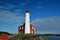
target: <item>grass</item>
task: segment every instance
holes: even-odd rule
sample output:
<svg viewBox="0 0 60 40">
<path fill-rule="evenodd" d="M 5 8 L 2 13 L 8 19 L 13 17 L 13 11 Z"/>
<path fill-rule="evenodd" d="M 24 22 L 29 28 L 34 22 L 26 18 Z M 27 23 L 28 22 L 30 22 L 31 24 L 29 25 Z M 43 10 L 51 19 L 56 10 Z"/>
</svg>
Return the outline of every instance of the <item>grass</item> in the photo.
<svg viewBox="0 0 60 40">
<path fill-rule="evenodd" d="M 15 35 L 14 37 L 8 39 L 11 40 L 46 40 L 48 39 L 42 36 L 40 36 L 33 34 L 21 34 L 23 35 L 17 34 L 19 35 Z"/>
</svg>

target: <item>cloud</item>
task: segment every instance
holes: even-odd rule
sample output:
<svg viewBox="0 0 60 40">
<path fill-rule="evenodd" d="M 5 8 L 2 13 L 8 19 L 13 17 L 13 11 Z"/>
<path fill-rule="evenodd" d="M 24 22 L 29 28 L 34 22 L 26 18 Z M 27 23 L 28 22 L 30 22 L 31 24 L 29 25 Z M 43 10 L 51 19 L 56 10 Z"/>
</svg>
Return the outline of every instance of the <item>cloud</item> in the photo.
<svg viewBox="0 0 60 40">
<path fill-rule="evenodd" d="M 18 4 L 19 7 L 19 5 L 23 7 L 27 5 L 27 6 L 30 5 L 31 1 L 32 0 L 25 0 L 24 2 L 24 0 Z"/>
<path fill-rule="evenodd" d="M 24 17 L 22 16 L 18 16 L 16 15 L 17 13 L 5 10 L 0 9 L 0 31 L 4 31 L 12 33 L 18 33 L 18 26 L 19 26 L 24 23 Z"/>
<path fill-rule="evenodd" d="M 2 6 L 3 5 L 0 5 L 0 9 L 10 9 L 10 8 Z"/>
<path fill-rule="evenodd" d="M 8 10 L 15 7 L 14 5 L 7 3 L 4 5 L 0 5 L 0 9 L 3 9 Z"/>
<path fill-rule="evenodd" d="M 60 17 L 51 17 L 47 18 L 39 18 L 31 22 L 33 23 L 36 30 L 35 29 L 36 33 L 60 33 L 59 29 L 60 31 Z"/>
<path fill-rule="evenodd" d="M 21 13 L 22 11 L 23 10 L 17 9 L 13 11 L 16 13 Z"/>
<path fill-rule="evenodd" d="M 21 7 L 18 5 L 17 7 L 16 5 L 10 4 L 9 3 L 6 3 L 5 5 L 0 5 L 0 10 L 3 10 L 3 12 L 10 12 L 10 14 L 12 13 L 13 14 L 15 13 L 15 14 L 18 14 L 19 15 L 19 13 L 21 14 L 22 13 L 22 10 L 20 9 Z M 24 5 L 24 3 L 21 3 L 21 5 Z M 15 12 L 13 13 L 13 12 Z"/>
<path fill-rule="evenodd" d="M 21 6 L 24 6 L 28 3 L 25 2 L 20 3 Z"/>
<path fill-rule="evenodd" d="M 4 10 L 0 10 L 0 22 L 1 20 L 5 21 L 16 22 L 21 21 L 23 19 L 24 21 L 24 17 L 20 16 L 17 16 L 15 15 L 16 13 L 9 11 Z"/>
<path fill-rule="evenodd" d="M 24 18 L 21 13 L 21 11 L 20 9 L 15 9 L 16 6 L 12 5 L 7 3 L 6 5 L 0 5 L 0 31 L 4 31 L 12 33 L 18 33 L 18 26 L 19 26 L 24 23 Z M 18 11 L 19 13 L 17 13 Z M 20 15 L 19 16 L 19 14 L 20 14 Z M 19 12 L 19 11 L 20 11 L 20 12 Z"/>
<path fill-rule="evenodd" d="M 20 19 L 24 19 L 25 18 L 20 15 L 21 16 L 16 16 L 18 15 L 17 11 L 18 12 L 21 13 L 21 10 L 19 9 L 11 9 L 15 7 L 17 7 L 13 5 L 8 3 L 5 3 L 5 5 L 0 5 L 0 21 L 3 21 L 1 20 L 5 21 L 16 22 L 22 20 Z M 2 2 L 1 4 L 3 4 Z M 11 10 L 11 11 L 10 12 L 10 10 Z M 13 11 L 14 11 L 14 12 L 13 13 Z M 19 12 L 19 11 L 20 11 L 20 12 Z"/>
<path fill-rule="evenodd" d="M 16 7 L 15 6 L 15 5 L 7 3 L 6 6 L 10 8 Z"/>
</svg>

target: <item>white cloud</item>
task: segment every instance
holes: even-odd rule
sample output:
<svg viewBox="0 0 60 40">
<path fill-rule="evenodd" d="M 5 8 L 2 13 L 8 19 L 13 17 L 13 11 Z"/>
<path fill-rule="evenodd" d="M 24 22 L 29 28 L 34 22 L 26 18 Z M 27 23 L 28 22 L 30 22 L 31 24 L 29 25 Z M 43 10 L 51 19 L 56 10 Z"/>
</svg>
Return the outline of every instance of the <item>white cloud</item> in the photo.
<svg viewBox="0 0 60 40">
<path fill-rule="evenodd" d="M 18 26 L 19 26 L 24 23 L 24 17 L 22 15 L 19 15 L 19 14 L 21 14 L 21 12 L 17 13 L 19 11 L 18 9 L 17 10 L 15 9 L 14 8 L 17 6 L 11 5 L 11 4 L 7 4 L 4 6 L 4 5 L 0 5 L 0 31 L 12 32 L 12 33 L 16 33 L 17 32 L 18 33 Z M 15 10 L 16 12 L 13 12 Z M 12 10 L 10 10 L 11 8 Z M 13 8 L 13 9 L 12 8 Z M 19 16 L 18 15 L 19 15 Z"/>
<path fill-rule="evenodd" d="M 1 20 L 5 21 L 16 22 L 23 20 L 24 20 L 24 17 L 20 16 L 16 16 L 17 13 L 16 13 L 9 11 L 4 10 L 0 10 L 0 22 Z"/>
<path fill-rule="evenodd" d="M 17 13 L 5 10 L 0 9 L 0 31 L 4 31 L 12 33 L 18 33 L 18 26 L 19 26 L 24 23 L 24 17 L 22 16 L 16 16 Z"/>
<path fill-rule="evenodd" d="M 3 9 L 8 10 L 15 7 L 14 5 L 6 3 L 8 4 L 4 5 L 6 6 L 0 5 L 0 9 Z"/>
<path fill-rule="evenodd" d="M 19 6 L 20 4 L 21 7 L 27 5 L 27 3 L 25 2 L 23 2 L 18 5 Z"/>
<path fill-rule="evenodd" d="M 10 9 L 16 7 L 14 5 L 7 3 L 6 3 L 5 7 L 4 5 L 0 5 L 0 21 L 3 20 L 3 21 L 7 21 L 16 22 L 21 20 L 25 18 L 20 15 L 21 16 L 16 16 L 19 14 L 16 12 L 20 11 L 21 14 L 21 10 L 19 9 L 20 10 L 16 9 L 12 11 L 16 11 L 15 12 L 9 11 Z"/>
<path fill-rule="evenodd" d="M 58 34 L 60 33 L 49 31 L 37 31 L 34 33 L 43 34 Z"/>
<path fill-rule="evenodd" d="M 23 10 L 17 9 L 13 11 L 16 13 L 21 13 L 22 11 Z"/>
<path fill-rule="evenodd" d="M 0 9 L 9 9 L 11 8 L 5 7 L 0 5 Z"/>
<path fill-rule="evenodd" d="M 21 6 L 23 6 L 27 4 L 28 3 L 22 2 L 24 3 L 20 3 Z"/>
<path fill-rule="evenodd" d="M 20 6 L 24 6 L 30 4 L 31 2 L 31 0 L 26 0 L 24 1 L 19 4 Z"/>
<path fill-rule="evenodd" d="M 36 30 L 35 31 L 40 33 L 48 33 L 46 32 L 51 33 L 60 33 L 59 31 L 60 29 L 60 17 L 50 17 L 48 18 L 39 18 L 33 21 L 32 23 L 33 23 Z M 42 31 L 43 32 L 41 32 L 41 31 Z"/>
<path fill-rule="evenodd" d="M 6 6 L 11 8 L 15 6 L 16 5 L 14 5 L 7 3 Z"/>
</svg>

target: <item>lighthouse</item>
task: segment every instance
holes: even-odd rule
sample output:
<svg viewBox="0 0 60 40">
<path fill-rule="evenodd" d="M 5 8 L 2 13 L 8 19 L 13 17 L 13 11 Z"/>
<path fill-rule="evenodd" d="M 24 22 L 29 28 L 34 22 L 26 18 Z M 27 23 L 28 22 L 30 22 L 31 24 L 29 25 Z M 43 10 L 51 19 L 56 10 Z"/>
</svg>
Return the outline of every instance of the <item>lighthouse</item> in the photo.
<svg viewBox="0 0 60 40">
<path fill-rule="evenodd" d="M 25 12 L 25 20 L 24 24 L 19 26 L 18 29 L 18 33 L 21 34 L 34 34 L 34 28 L 33 24 L 30 23 L 30 14 L 28 10 Z"/>
<path fill-rule="evenodd" d="M 26 13 L 25 17 L 26 15 L 25 20 L 25 34 L 29 34 L 30 32 L 30 15 L 28 10 L 27 9 Z"/>
</svg>

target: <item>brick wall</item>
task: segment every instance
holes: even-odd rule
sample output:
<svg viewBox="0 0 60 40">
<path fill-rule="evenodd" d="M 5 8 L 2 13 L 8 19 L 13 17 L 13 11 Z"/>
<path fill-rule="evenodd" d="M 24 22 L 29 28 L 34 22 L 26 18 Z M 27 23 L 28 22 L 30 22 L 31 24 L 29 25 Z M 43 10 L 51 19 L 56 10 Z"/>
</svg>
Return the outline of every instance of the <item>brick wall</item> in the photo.
<svg viewBox="0 0 60 40">
<path fill-rule="evenodd" d="M 8 40 L 8 35 L 6 34 L 0 34 L 0 40 Z"/>
</svg>

